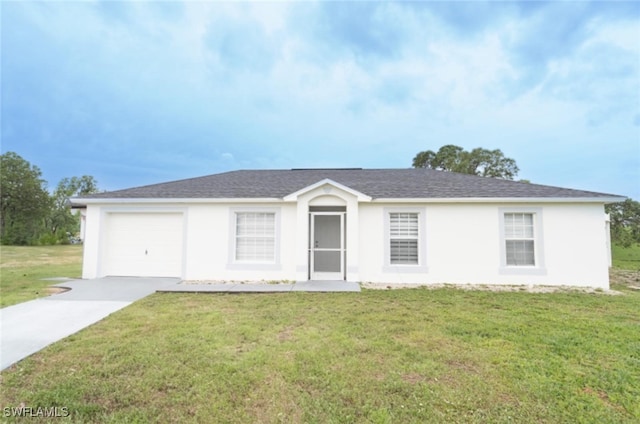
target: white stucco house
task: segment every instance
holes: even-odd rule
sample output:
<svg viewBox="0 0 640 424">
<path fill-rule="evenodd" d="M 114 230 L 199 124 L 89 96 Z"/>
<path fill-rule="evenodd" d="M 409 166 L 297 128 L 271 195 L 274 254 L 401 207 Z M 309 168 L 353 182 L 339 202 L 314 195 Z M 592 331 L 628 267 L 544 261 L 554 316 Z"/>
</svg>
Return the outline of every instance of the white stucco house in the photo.
<svg viewBox="0 0 640 424">
<path fill-rule="evenodd" d="M 432 283 L 584 286 L 608 289 L 609 256 L 604 204 L 625 200 L 620 196 L 424 169 L 294 169 L 290 170 L 244 170 L 97 194 L 71 199 L 74 205 L 86 208 L 83 278 L 110 276 L 168 276 L 191 280 L 343 280 L 374 283 L 434 284 Z"/>
</svg>

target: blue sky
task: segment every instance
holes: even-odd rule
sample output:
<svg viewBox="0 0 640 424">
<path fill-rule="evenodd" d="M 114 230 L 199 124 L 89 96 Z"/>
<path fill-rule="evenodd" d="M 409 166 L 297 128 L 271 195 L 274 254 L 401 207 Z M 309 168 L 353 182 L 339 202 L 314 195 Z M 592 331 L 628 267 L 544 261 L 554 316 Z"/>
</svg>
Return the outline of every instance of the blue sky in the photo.
<svg viewBox="0 0 640 424">
<path fill-rule="evenodd" d="M 126 2 L 122 1 L 14 2 L 1 2 L 1 152 L 14 151 L 41 169 L 51 188 L 65 176 L 94 175 L 102 189 L 116 189 L 241 169 L 321 167 L 408 168 L 416 153 L 448 144 L 501 150 L 519 163 L 520 177 L 537 183 L 619 194 L 640 200 L 640 2 L 279 2 Z"/>
</svg>

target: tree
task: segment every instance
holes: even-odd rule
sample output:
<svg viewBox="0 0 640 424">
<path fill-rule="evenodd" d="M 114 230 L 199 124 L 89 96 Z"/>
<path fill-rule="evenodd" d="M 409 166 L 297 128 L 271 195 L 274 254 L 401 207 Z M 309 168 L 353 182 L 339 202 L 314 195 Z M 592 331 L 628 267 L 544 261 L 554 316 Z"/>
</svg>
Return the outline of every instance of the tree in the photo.
<svg viewBox="0 0 640 424">
<path fill-rule="evenodd" d="M 74 234 L 78 232 L 79 228 L 79 217 L 71 213 L 70 207 L 68 205 L 68 198 L 94 193 L 98 191 L 96 180 L 91 176 L 85 175 L 81 177 L 64 178 L 58 184 L 52 195 L 52 208 L 47 221 L 47 226 L 52 236 L 52 241 L 63 242 L 67 240 L 67 233 Z"/>
<path fill-rule="evenodd" d="M 46 187 L 46 181 L 41 178 L 41 172 L 39 168 L 34 166 L 14 152 L 8 152 L 0 156 L 0 200 L 1 204 L 0 231 L 0 243 L 22 245 L 35 243 L 40 236 L 44 228 L 44 222 L 50 209 L 51 202 Z"/>
<path fill-rule="evenodd" d="M 429 150 L 420 152 L 414 157 L 412 166 L 416 168 L 427 168 L 482 176 L 489 177 L 513 180 L 517 174 L 519 170 L 514 159 L 505 157 L 502 151 L 498 149 L 492 150 L 481 148 L 476 148 L 469 152 L 459 146 L 451 145 L 444 145 L 436 152 Z"/>
<path fill-rule="evenodd" d="M 610 228 L 611 238 L 613 242 L 619 244 L 624 247 L 629 247 L 636 243 L 640 243 L 640 202 L 631 199 L 627 199 L 623 202 L 611 204 L 605 206 L 605 210 L 610 216 Z"/>
</svg>

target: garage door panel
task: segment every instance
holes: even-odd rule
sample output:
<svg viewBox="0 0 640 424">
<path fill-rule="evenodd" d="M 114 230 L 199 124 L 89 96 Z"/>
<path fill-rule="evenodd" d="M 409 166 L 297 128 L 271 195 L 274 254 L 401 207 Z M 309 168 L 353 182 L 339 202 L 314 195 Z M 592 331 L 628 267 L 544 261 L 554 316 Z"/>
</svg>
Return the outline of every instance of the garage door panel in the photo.
<svg viewBox="0 0 640 424">
<path fill-rule="evenodd" d="M 183 217 L 181 213 L 113 213 L 108 215 L 107 224 L 107 233 L 104 259 L 103 263 L 105 268 L 103 274 L 107 275 L 134 276 L 181 276 L 182 261 L 183 227 Z"/>
</svg>

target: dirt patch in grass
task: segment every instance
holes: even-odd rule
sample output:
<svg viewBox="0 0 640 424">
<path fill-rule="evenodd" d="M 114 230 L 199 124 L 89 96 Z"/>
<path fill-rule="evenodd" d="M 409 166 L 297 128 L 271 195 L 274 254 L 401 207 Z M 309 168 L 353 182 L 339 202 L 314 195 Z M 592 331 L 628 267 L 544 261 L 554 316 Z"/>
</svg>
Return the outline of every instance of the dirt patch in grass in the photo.
<svg viewBox="0 0 640 424">
<path fill-rule="evenodd" d="M 615 409 L 620 412 L 625 412 L 624 409 L 614 402 L 611 401 L 608 395 L 605 391 L 599 389 L 595 389 L 587 386 L 582 389 L 582 393 L 592 396 L 596 397 L 606 405 L 607 407 Z"/>
<path fill-rule="evenodd" d="M 534 293 L 569 293 L 573 292 L 584 293 L 612 295 L 620 295 L 624 293 L 616 289 L 621 288 L 636 290 L 640 290 L 640 270 L 635 270 L 615 268 L 610 268 L 609 273 L 611 290 L 604 290 L 590 287 L 556 286 L 518 285 L 469 284 L 429 284 L 425 285 L 407 284 L 377 283 L 361 283 L 362 288 L 376 290 L 415 289 L 421 289 L 432 290 L 446 288 L 452 288 L 467 291 L 519 292 Z"/>
<path fill-rule="evenodd" d="M 476 365 L 469 362 L 461 360 L 452 359 L 445 362 L 450 368 L 460 370 L 466 373 L 478 373 L 478 369 Z"/>
<path fill-rule="evenodd" d="M 439 284 L 441 283 L 423 285 L 394 283 L 396 284 L 382 283 L 362 283 L 361 286 L 366 289 L 379 290 L 414 289 L 420 289 L 433 290 L 445 288 L 450 288 L 469 291 L 515 292 L 538 293 L 565 293 L 569 292 L 592 293 L 611 295 L 619 295 L 623 293 L 615 290 L 605 290 L 588 287 L 562 286 L 515 285 L 466 284 Z"/>
<path fill-rule="evenodd" d="M 280 332 L 277 337 L 279 341 L 283 342 L 286 341 L 291 340 L 293 337 L 293 333 L 294 327 L 292 326 L 288 326 Z"/>
<path fill-rule="evenodd" d="M 70 290 L 68 288 L 60 287 L 47 287 L 44 289 L 44 293 L 45 293 L 48 295 L 52 295 L 62 293 Z"/>
<path fill-rule="evenodd" d="M 412 385 L 414 385 L 427 381 L 427 378 L 419 374 L 415 373 L 408 373 L 410 374 L 406 374 L 402 375 L 402 380 Z"/>
<path fill-rule="evenodd" d="M 610 268 L 610 282 L 612 285 L 619 284 L 632 289 L 636 287 L 640 288 L 640 270 L 629 270 L 614 268 Z"/>
</svg>

